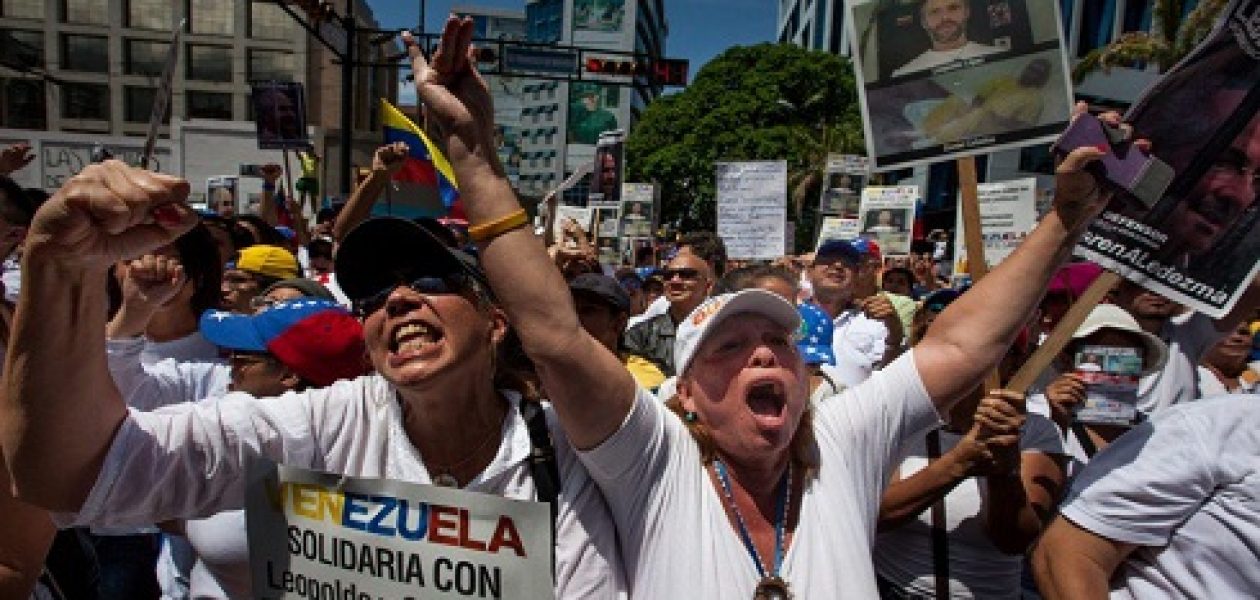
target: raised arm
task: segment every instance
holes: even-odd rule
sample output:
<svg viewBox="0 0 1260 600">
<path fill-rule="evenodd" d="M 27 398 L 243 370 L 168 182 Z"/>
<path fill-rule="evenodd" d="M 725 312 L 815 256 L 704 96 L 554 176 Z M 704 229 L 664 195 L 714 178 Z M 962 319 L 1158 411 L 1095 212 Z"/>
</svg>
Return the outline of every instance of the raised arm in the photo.
<svg viewBox="0 0 1260 600">
<path fill-rule="evenodd" d="M 593 448 L 617 430 L 627 414 L 636 395 L 633 379 L 615 356 L 585 332 L 577 318 L 567 286 L 547 254 L 541 240 L 528 228 L 520 226 L 480 242 L 482 264 L 500 301 L 532 361 L 572 443 L 579 448 Z M 469 61 L 473 21 L 451 18 L 446 24 L 441 43 L 430 65 L 409 35 L 403 37 L 412 58 L 418 94 L 438 128 L 454 168 L 469 221 L 475 227 L 499 222 L 522 210 L 506 178 L 495 151 L 493 113 L 488 87 Z"/>
<path fill-rule="evenodd" d="M 46 556 L 55 536 L 56 529 L 47 511 L 26 504 L 12 497 L 9 492 L 8 478 L 4 468 L 0 467 L 0 530 L 5 533 L 0 545 L 0 598 L 29 598 L 44 565 Z M 4 458 L 0 457 L 0 466 Z"/>
<path fill-rule="evenodd" d="M 127 413 L 108 371 L 105 352 L 106 292 L 103 283 L 109 264 L 173 241 L 197 222 L 196 214 L 183 203 L 190 188 L 183 180 L 126 166 L 116 160 L 90 166 L 68 182 L 38 211 L 30 229 L 23 258 L 23 281 L 4 370 L 3 392 L 0 396 L 0 440 L 13 480 L 13 489 L 19 498 L 52 510 L 76 510 L 95 481 L 114 432 Z"/>
<path fill-rule="evenodd" d="M 1106 198 L 1094 177 L 1083 170 L 1088 163 L 1101 157 L 1103 152 L 1093 148 L 1079 148 L 1068 155 L 1059 167 L 1056 176 L 1055 209 L 1046 215 L 1018 248 L 972 288 L 952 303 L 937 318 L 922 341 L 914 349 L 915 362 L 926 389 L 940 411 L 944 412 L 960 397 L 980 384 L 984 376 L 996 366 L 1044 293 L 1050 278 L 1067 258 L 1088 224 L 1106 204 Z"/>
<path fill-rule="evenodd" d="M 267 164 L 262 166 L 261 171 L 263 186 L 259 206 L 259 215 L 265 222 L 274 227 L 278 224 L 278 212 L 275 200 L 278 182 L 283 172 L 281 167 L 277 164 Z"/>
<path fill-rule="evenodd" d="M 369 217 L 373 206 L 394 174 L 401 169 L 407 156 L 409 149 L 405 143 L 397 142 L 379 147 L 373 155 L 372 169 L 364 183 L 356 188 L 338 215 L 333 227 L 333 237 L 340 242 L 349 231 Z"/>
</svg>

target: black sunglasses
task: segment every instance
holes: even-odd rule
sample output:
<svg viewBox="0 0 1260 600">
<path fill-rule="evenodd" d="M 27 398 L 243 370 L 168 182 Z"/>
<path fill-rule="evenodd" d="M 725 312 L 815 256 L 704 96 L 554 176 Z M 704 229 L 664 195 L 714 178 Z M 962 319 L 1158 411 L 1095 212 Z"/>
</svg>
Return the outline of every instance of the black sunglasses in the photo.
<svg viewBox="0 0 1260 600">
<path fill-rule="evenodd" d="M 664 281 L 670 281 L 676 276 L 677 276 L 684 280 L 696 280 L 699 276 L 699 270 L 692 268 L 680 268 L 676 269 L 664 269 L 659 272 Z"/>
<path fill-rule="evenodd" d="M 458 294 L 477 291 L 470 277 L 462 273 L 453 273 L 445 276 L 434 276 L 426 275 L 417 278 L 408 283 L 400 283 L 387 286 L 371 296 L 353 300 L 352 305 L 354 314 L 361 319 L 366 318 L 382 308 L 387 302 L 389 297 L 398 287 L 403 285 L 416 292 L 423 295 L 441 295 Z"/>
</svg>

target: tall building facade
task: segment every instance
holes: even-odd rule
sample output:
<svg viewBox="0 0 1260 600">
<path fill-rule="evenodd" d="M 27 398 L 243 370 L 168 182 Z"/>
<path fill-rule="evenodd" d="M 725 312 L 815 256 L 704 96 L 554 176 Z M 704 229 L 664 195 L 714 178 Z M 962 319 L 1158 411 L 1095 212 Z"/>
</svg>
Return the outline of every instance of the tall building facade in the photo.
<svg viewBox="0 0 1260 600">
<path fill-rule="evenodd" d="M 1052 0 L 1058 2 L 1065 47 L 1070 59 L 1074 64 L 1094 49 L 1105 46 L 1127 32 L 1148 30 L 1152 27 L 1154 0 Z M 778 41 L 848 56 L 850 40 L 842 0 L 779 0 Z M 888 179 L 907 184 L 918 184 L 924 193 L 923 197 L 929 228 L 953 228 L 958 186 L 955 165 L 951 161 L 889 174 Z M 1053 161 L 1045 145 L 994 153 L 978 158 L 981 180 L 996 181 L 1025 177 L 1036 177 L 1042 190 L 1051 190 L 1053 185 Z M 1117 68 L 1108 73 L 1095 73 L 1076 86 L 1074 91 L 1078 98 L 1093 103 L 1123 108 L 1135 99 L 1158 75 L 1152 70 Z M 1181 8 L 1186 14 L 1198 5 L 1199 0 L 1187 0 Z M 919 0 L 901 0 L 914 5 Z"/>
<path fill-rule="evenodd" d="M 326 189 L 340 186 L 336 165 L 341 111 L 340 66 L 332 63 L 332 54 L 273 2 L 257 0 L 3 0 L 0 11 L 0 142 L 33 141 L 44 166 L 65 163 L 65 168 L 23 173 L 29 185 L 51 187 L 83 167 L 86 145 L 100 141 L 126 155 L 142 145 L 175 25 L 186 18 L 173 81 L 168 121 L 160 131 L 159 162 L 163 171 L 188 177 L 195 185 L 209 175 L 238 174 L 240 164 L 274 161 L 279 153 L 258 151 L 253 136 L 250 82 L 257 80 L 293 81 L 305 84 L 308 119 L 316 149 L 325 155 Z M 393 66 L 356 69 L 354 126 L 360 133 L 376 129 L 376 97 L 396 98 L 397 80 Z M 357 21 L 364 27 L 377 26 L 365 0 L 356 0 Z M 360 53 L 369 60 L 385 56 L 388 48 L 373 45 L 362 35 Z M 355 154 L 370 156 L 371 148 L 355 146 Z"/>
<path fill-rule="evenodd" d="M 555 187 L 582 164 L 593 162 L 596 141 L 600 132 L 616 129 L 629 130 L 647 104 L 662 93 L 661 88 L 641 80 L 634 86 L 612 85 L 596 81 L 568 82 L 535 80 L 522 86 L 520 143 L 519 190 L 526 195 L 541 196 Z M 663 0 L 525 0 L 527 40 L 531 42 L 578 46 L 589 49 L 644 53 L 657 58 L 665 56 L 668 28 L 665 20 Z"/>
</svg>

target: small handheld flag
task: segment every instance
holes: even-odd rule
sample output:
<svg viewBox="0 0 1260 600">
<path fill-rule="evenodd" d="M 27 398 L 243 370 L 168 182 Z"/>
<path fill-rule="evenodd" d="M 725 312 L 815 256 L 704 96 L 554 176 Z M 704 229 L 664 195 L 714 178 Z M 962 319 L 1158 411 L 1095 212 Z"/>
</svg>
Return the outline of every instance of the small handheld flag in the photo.
<svg viewBox="0 0 1260 600">
<path fill-rule="evenodd" d="M 420 128 L 396 107 L 386 100 L 381 99 L 381 113 L 385 143 L 405 142 L 410 150 L 402 168 L 391 179 L 403 187 L 418 186 L 435 188 L 448 216 L 464 218 L 462 207 L 459 201 L 458 185 L 449 162 L 439 149 Z"/>
</svg>

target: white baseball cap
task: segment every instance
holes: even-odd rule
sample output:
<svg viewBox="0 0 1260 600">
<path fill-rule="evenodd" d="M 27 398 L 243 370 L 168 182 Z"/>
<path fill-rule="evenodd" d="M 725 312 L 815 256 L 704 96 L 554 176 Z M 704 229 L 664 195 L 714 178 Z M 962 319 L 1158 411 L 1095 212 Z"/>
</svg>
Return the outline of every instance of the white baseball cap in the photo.
<svg viewBox="0 0 1260 600">
<path fill-rule="evenodd" d="M 795 306 L 777 294 L 759 289 L 748 289 L 737 292 L 711 297 L 695 309 L 678 325 L 675 336 L 674 362 L 678 375 L 685 373 L 698 349 L 716 327 L 725 320 L 738 314 L 750 313 L 764 316 L 794 334 L 799 330 L 801 318 Z"/>
<path fill-rule="evenodd" d="M 1113 329 L 1132 333 L 1140 337 L 1146 349 L 1141 375 L 1145 375 L 1162 369 L 1168 358 L 1168 350 L 1166 344 L 1158 337 L 1142 329 L 1135 319 L 1124 309 L 1112 304 L 1100 304 L 1095 306 L 1073 335 L 1073 339 L 1084 338 L 1103 329 Z"/>
</svg>

